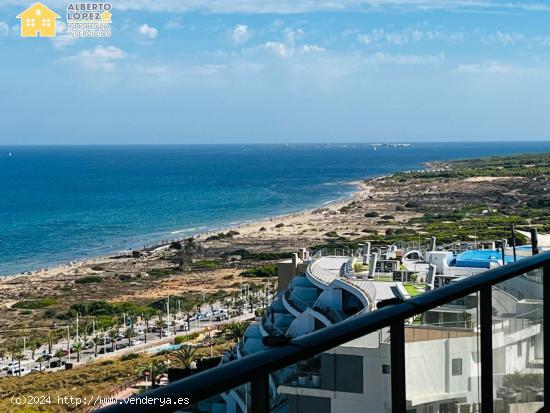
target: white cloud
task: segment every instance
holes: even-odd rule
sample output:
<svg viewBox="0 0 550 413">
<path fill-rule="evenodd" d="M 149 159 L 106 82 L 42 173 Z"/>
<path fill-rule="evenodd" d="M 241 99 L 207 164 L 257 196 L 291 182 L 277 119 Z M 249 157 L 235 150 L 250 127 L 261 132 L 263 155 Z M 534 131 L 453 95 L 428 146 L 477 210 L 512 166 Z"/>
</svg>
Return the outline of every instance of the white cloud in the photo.
<svg viewBox="0 0 550 413">
<path fill-rule="evenodd" d="M 469 64 L 461 64 L 456 67 L 455 72 L 459 73 L 472 74 L 500 74 L 500 75 L 513 73 L 515 70 L 513 66 L 493 61 L 488 62 Z"/>
<path fill-rule="evenodd" d="M 8 36 L 10 31 L 10 28 L 8 24 L 4 22 L 0 22 L 0 36 Z"/>
<path fill-rule="evenodd" d="M 87 69 L 96 70 L 110 71 L 115 68 L 117 61 L 119 61 L 126 58 L 126 53 L 122 50 L 114 46 L 103 46 L 99 45 L 92 49 L 87 49 L 80 52 L 79 54 L 63 59 L 69 61 L 76 61 L 83 67 Z"/>
<path fill-rule="evenodd" d="M 446 58 L 443 52 L 437 55 L 399 54 L 377 52 L 366 57 L 367 62 L 382 64 L 409 65 L 434 64 L 443 62 Z"/>
<path fill-rule="evenodd" d="M 317 45 L 310 45 L 306 44 L 304 45 L 303 45 L 302 49 L 305 53 L 314 52 L 322 52 L 326 49 Z"/>
<path fill-rule="evenodd" d="M 144 25 L 139 26 L 137 30 L 141 35 L 149 39 L 155 39 L 158 35 L 158 30 L 155 28 L 146 24 L 142 24 Z"/>
<path fill-rule="evenodd" d="M 518 32 L 504 32 L 498 31 L 484 36 L 482 40 L 485 44 L 490 45 L 515 46 L 520 44 L 529 47 L 546 47 L 550 46 L 550 35 L 540 36 L 531 36 Z"/>
<path fill-rule="evenodd" d="M 235 27 L 232 34 L 232 39 L 234 44 L 237 45 L 243 44 L 249 40 L 251 36 L 251 33 L 248 26 L 243 24 L 239 24 L 235 26 Z"/>
<path fill-rule="evenodd" d="M 278 56 L 284 58 L 289 57 L 292 53 L 292 49 L 291 49 L 285 44 L 286 43 L 269 41 L 259 47 L 265 50 L 268 50 L 274 53 Z"/>
<path fill-rule="evenodd" d="M 297 29 L 288 28 L 284 29 L 283 34 L 287 43 L 293 47 L 294 47 L 295 43 L 300 40 L 304 37 L 304 32 L 302 29 L 298 28 L 298 29 Z"/>
<path fill-rule="evenodd" d="M 388 32 L 380 28 L 378 28 L 366 33 L 361 33 L 357 35 L 357 40 L 362 44 L 367 46 L 387 44 L 392 45 L 404 45 L 411 42 L 434 41 L 442 41 L 454 43 L 461 42 L 464 40 L 464 36 L 462 32 L 448 32 L 437 30 L 411 29 L 407 29 L 399 31 Z"/>
<path fill-rule="evenodd" d="M 513 33 L 506 33 L 499 31 L 495 33 L 490 34 L 484 38 L 484 42 L 488 44 L 492 44 L 496 43 L 501 44 L 506 46 L 510 45 L 514 45 L 525 40 L 526 38 L 524 34 L 515 32 Z"/>
</svg>

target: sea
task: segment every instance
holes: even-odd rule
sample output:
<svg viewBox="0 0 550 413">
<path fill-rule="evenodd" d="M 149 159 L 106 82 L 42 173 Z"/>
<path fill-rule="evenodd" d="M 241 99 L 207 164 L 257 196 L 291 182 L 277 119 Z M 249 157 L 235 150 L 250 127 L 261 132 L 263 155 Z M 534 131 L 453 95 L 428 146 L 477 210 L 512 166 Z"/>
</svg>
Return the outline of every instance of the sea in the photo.
<svg viewBox="0 0 550 413">
<path fill-rule="evenodd" d="M 64 263 L 153 245 L 161 240 L 175 239 L 269 217 L 319 207 L 330 202 L 351 196 L 356 187 L 350 182 L 405 170 L 421 169 L 425 161 L 471 158 L 487 156 L 550 151 L 550 141 L 530 142 L 413 143 L 409 147 L 374 146 L 367 144 L 203 145 L 116 146 L 0 146 L 0 275 L 14 274 Z"/>
</svg>

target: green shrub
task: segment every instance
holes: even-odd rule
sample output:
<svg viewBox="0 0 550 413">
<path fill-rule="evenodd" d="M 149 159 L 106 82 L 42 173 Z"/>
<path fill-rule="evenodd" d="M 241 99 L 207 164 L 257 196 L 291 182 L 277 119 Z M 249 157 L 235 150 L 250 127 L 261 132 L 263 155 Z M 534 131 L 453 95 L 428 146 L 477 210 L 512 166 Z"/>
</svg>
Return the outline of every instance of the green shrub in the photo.
<svg viewBox="0 0 550 413">
<path fill-rule="evenodd" d="M 173 267 L 170 267 L 166 268 L 158 268 L 152 269 L 147 271 L 150 276 L 166 276 L 173 275 L 177 270 L 178 269 Z"/>
<path fill-rule="evenodd" d="M 44 311 L 44 317 L 47 318 L 54 318 L 56 316 L 56 312 L 55 310 L 50 308 Z"/>
<path fill-rule="evenodd" d="M 291 258 L 292 254 L 291 252 L 262 252 L 256 253 L 250 252 L 245 249 L 238 249 L 231 252 L 225 253 L 221 257 L 227 257 L 233 255 L 240 255 L 243 260 L 255 260 L 260 261 L 277 260 Z"/>
<path fill-rule="evenodd" d="M 218 261 L 214 260 L 199 260 L 192 263 L 192 267 L 195 269 L 216 269 L 220 267 L 220 263 Z"/>
<path fill-rule="evenodd" d="M 241 276 L 246 277 L 272 277 L 277 276 L 277 266 L 273 264 L 268 264 L 266 265 L 262 265 L 251 268 L 241 272 Z"/>
<path fill-rule="evenodd" d="M 233 237 L 240 234 L 238 231 L 231 230 L 226 233 L 221 232 L 216 235 L 210 236 L 207 239 L 206 237 L 206 241 L 221 240 L 234 238 Z"/>
<path fill-rule="evenodd" d="M 77 284 L 87 284 L 100 283 L 102 282 L 102 278 L 98 276 L 87 276 L 75 280 L 74 282 Z"/>
<path fill-rule="evenodd" d="M 379 215 L 379 213 L 374 211 L 366 212 L 364 216 L 368 218 L 374 217 L 378 217 Z"/>
<path fill-rule="evenodd" d="M 175 344 L 181 344 L 188 341 L 192 340 L 196 338 L 201 334 L 197 332 L 195 332 L 182 336 L 176 336 L 174 340 Z"/>
<path fill-rule="evenodd" d="M 48 307 L 57 304 L 57 300 L 53 298 L 44 298 L 36 300 L 26 300 L 15 303 L 12 307 L 19 309 L 40 309 Z"/>
<path fill-rule="evenodd" d="M 139 358 L 139 355 L 136 353 L 127 353 L 120 358 L 122 361 L 131 360 L 138 358 Z"/>
<path fill-rule="evenodd" d="M 171 249 L 181 250 L 182 249 L 182 245 L 181 242 L 177 241 L 175 241 L 171 243 L 170 246 Z"/>
</svg>

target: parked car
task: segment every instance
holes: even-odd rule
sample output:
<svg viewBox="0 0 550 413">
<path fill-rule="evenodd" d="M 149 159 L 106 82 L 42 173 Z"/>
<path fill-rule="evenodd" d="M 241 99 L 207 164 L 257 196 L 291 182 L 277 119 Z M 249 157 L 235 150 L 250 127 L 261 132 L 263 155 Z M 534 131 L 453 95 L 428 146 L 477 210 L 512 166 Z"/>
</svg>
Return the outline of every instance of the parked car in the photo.
<svg viewBox="0 0 550 413">
<path fill-rule="evenodd" d="M 1 370 L 7 370 L 14 367 L 18 366 L 18 362 L 16 361 L 11 361 Z"/>
<path fill-rule="evenodd" d="M 7 369 L 7 375 L 10 376 L 22 376 L 30 373 L 30 369 L 29 368 L 25 366 L 21 366 L 21 368 L 18 367 L 20 366 L 11 366 L 13 367 Z"/>
<path fill-rule="evenodd" d="M 65 363 L 66 362 L 59 359 L 55 360 L 51 360 L 49 364 L 50 368 L 53 368 L 62 367 Z"/>
</svg>

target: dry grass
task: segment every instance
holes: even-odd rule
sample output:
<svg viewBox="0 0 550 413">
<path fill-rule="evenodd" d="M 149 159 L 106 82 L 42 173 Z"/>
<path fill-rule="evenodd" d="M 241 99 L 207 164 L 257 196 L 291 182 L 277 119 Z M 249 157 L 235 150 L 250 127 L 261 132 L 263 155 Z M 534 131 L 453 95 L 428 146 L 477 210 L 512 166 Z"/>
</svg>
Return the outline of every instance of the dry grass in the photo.
<svg viewBox="0 0 550 413">
<path fill-rule="evenodd" d="M 118 386 L 138 376 L 140 368 L 148 364 L 152 357 L 141 354 L 138 358 L 126 361 L 115 360 L 106 364 L 102 362 L 81 367 L 71 370 L 66 370 L 53 373 L 35 372 L 23 377 L 7 378 L 0 378 L 0 412 L 52 412 L 83 411 L 82 407 L 68 406 L 58 404 L 58 396 L 90 397 L 95 396 L 106 397 Z M 51 404 L 36 406 L 15 406 L 10 400 L 12 396 L 50 396 Z M 157 359 L 165 359 L 159 355 Z"/>
</svg>

